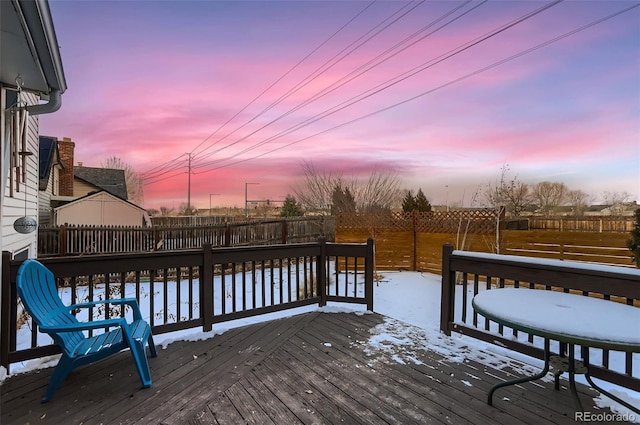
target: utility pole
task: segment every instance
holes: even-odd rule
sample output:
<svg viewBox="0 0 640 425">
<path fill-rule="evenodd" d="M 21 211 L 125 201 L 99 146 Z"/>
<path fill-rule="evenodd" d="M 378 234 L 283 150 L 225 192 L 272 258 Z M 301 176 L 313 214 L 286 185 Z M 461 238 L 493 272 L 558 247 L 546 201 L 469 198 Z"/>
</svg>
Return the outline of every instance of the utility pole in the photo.
<svg viewBox="0 0 640 425">
<path fill-rule="evenodd" d="M 257 185 L 260 183 L 254 182 L 245 182 L 245 217 L 249 217 L 248 208 L 248 185 Z"/>
<path fill-rule="evenodd" d="M 192 153 L 190 152 L 191 153 L 187 153 L 188 157 L 188 193 L 187 210 L 190 215 L 191 213 L 191 165 Z"/>
</svg>

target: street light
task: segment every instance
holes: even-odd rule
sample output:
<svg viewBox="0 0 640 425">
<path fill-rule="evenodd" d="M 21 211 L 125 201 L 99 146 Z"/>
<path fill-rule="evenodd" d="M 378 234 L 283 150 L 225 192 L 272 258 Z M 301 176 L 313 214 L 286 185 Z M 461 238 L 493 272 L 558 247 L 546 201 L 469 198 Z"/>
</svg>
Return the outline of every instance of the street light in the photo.
<svg viewBox="0 0 640 425">
<path fill-rule="evenodd" d="M 257 185 L 260 183 L 252 182 L 245 182 L 245 217 L 249 217 L 248 208 L 248 185 L 253 184 L 253 185 Z"/>
<path fill-rule="evenodd" d="M 218 193 L 210 193 L 210 212 L 209 216 L 213 215 L 212 214 L 212 208 L 211 197 L 215 195 L 221 195 Z"/>
<path fill-rule="evenodd" d="M 447 185 L 445 185 L 446 191 L 446 210 L 448 213 L 449 209 L 448 199 L 449 193 L 449 186 Z"/>
</svg>

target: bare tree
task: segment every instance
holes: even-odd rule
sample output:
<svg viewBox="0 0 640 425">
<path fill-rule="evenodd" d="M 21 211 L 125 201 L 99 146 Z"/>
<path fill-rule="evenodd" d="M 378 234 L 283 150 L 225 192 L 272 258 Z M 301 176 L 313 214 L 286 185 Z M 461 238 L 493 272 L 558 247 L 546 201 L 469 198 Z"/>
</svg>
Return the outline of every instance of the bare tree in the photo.
<svg viewBox="0 0 640 425">
<path fill-rule="evenodd" d="M 174 208 L 167 207 L 165 206 L 161 206 L 159 209 L 161 217 L 162 216 L 168 216 L 173 212 Z"/>
<path fill-rule="evenodd" d="M 293 189 L 296 197 L 307 212 L 318 214 L 330 214 L 338 190 L 344 196 L 353 197 L 357 211 L 377 212 L 389 210 L 399 204 L 401 198 L 400 179 L 394 171 L 377 168 L 364 180 L 351 179 L 347 180 L 340 173 L 319 171 L 311 162 L 304 161 L 302 165 L 304 177 L 304 182 L 298 187 Z"/>
<path fill-rule="evenodd" d="M 577 217 L 582 217 L 592 201 L 592 197 L 588 194 L 580 190 L 570 190 L 567 195 L 567 200 L 569 204 L 573 207 L 573 215 Z"/>
<path fill-rule="evenodd" d="M 535 199 L 544 216 L 549 217 L 553 216 L 557 213 L 558 207 L 567 202 L 569 190 L 565 184 L 560 182 L 552 182 L 544 181 L 535 185 L 532 192 Z"/>
<path fill-rule="evenodd" d="M 125 179 L 127 190 L 127 196 L 129 201 L 138 204 L 142 203 L 143 199 L 143 181 L 141 176 L 135 172 L 132 166 L 117 157 L 113 156 L 101 163 L 102 168 L 117 169 L 124 170 L 125 174 Z"/>
<path fill-rule="evenodd" d="M 488 185 L 485 194 L 485 201 L 493 208 L 497 210 L 503 207 L 506 208 L 506 212 L 515 217 L 519 216 L 527 205 L 531 202 L 532 198 L 530 187 L 527 183 L 522 182 L 518 180 L 517 175 L 510 179 L 508 177 L 508 173 L 509 169 L 508 164 L 502 165 L 500 180 Z"/>
<path fill-rule="evenodd" d="M 364 182 L 355 182 L 355 193 L 354 195 L 358 211 L 367 212 L 376 212 L 389 211 L 401 202 L 402 192 L 400 188 L 401 184 L 398 174 L 392 170 L 375 168 Z"/>
<path fill-rule="evenodd" d="M 621 204 L 627 202 L 631 198 L 631 194 L 627 192 L 613 192 L 607 191 L 602 194 L 605 204 L 610 205 Z"/>
<path fill-rule="evenodd" d="M 197 208 L 192 205 L 190 206 L 185 202 L 180 204 L 177 211 L 178 215 L 183 216 L 192 216 L 197 215 Z"/>
<path fill-rule="evenodd" d="M 304 209 L 309 213 L 326 215 L 330 214 L 333 193 L 336 187 L 343 187 L 343 180 L 340 174 L 325 172 L 318 170 L 311 161 L 303 161 L 302 166 L 304 180 L 301 186 L 293 189 L 295 196 Z"/>
</svg>

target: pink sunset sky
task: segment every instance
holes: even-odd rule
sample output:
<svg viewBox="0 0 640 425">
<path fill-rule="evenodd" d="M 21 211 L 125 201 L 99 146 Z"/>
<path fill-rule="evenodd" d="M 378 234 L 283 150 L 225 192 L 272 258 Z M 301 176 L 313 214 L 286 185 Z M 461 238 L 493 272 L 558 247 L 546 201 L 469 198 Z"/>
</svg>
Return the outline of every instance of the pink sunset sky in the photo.
<svg viewBox="0 0 640 425">
<path fill-rule="evenodd" d="M 245 182 L 260 183 L 248 186 L 249 199 L 282 199 L 301 182 L 302 161 L 312 161 L 317 169 L 342 172 L 345 177 L 363 177 L 375 168 L 396 170 L 406 189 L 422 189 L 433 204 L 459 202 L 500 177 L 501 168 L 508 163 L 509 173 L 524 182 L 556 181 L 591 194 L 597 203 L 605 192 L 626 192 L 640 202 L 640 7 L 629 1 L 508 1 L 490 2 L 438 1 L 424 2 L 376 1 L 50 1 L 68 87 L 58 112 L 40 117 L 40 134 L 70 138 L 76 143 L 75 161 L 98 168 L 108 157 L 119 157 L 144 176 L 144 207 L 177 207 L 187 201 L 188 163 L 191 156 L 191 202 L 195 207 L 244 206 Z"/>
</svg>

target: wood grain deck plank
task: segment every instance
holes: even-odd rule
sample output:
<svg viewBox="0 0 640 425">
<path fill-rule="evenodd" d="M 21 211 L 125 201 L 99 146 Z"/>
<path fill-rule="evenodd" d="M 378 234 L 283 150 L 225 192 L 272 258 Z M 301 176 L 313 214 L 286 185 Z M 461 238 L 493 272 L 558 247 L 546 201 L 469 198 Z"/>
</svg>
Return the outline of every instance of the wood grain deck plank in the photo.
<svg viewBox="0 0 640 425">
<path fill-rule="evenodd" d="M 323 313 L 316 312 L 230 330 L 211 339 L 193 342 L 180 341 L 158 350 L 159 357 L 150 360 L 154 382 L 151 389 L 142 390 L 129 353 L 123 352 L 97 364 L 79 368 L 70 375 L 51 402 L 42 405 L 39 400 L 49 380 L 51 369 L 10 376 L 1 387 L 0 423 L 5 424 L 184 424 L 265 422 L 315 424 L 338 423 L 425 423 L 523 425 L 530 423 L 549 425 L 573 425 L 574 404 L 568 390 L 554 391 L 552 382 L 529 383 L 500 389 L 496 394 L 493 407 L 486 404 L 487 391 L 493 384 L 519 375 L 520 363 L 514 359 L 509 367 L 499 369 L 491 365 L 491 352 L 473 349 L 473 359 L 453 363 L 432 350 L 396 344 L 387 351 L 370 343 L 373 328 L 390 320 L 377 314 Z M 584 404 L 596 393 L 584 386 L 578 386 Z M 483 364 L 476 360 L 484 356 Z"/>
</svg>

